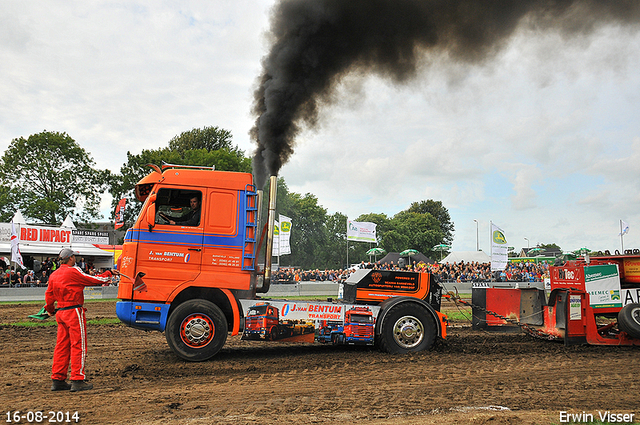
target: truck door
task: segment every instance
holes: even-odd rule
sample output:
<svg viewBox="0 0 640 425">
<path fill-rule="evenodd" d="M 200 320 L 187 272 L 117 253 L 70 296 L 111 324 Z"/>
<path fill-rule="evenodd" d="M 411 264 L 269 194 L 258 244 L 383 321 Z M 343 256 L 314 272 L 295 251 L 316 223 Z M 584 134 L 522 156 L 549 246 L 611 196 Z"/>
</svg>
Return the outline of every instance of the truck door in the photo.
<svg viewBox="0 0 640 425">
<path fill-rule="evenodd" d="M 205 213 L 202 206 L 206 199 L 206 194 L 199 190 L 175 187 L 158 189 L 155 204 L 155 225 L 147 232 L 141 232 L 138 248 L 138 271 L 144 272 L 148 293 L 136 294 L 136 298 L 166 300 L 176 287 L 186 282 L 195 280 L 201 271 Z"/>
<path fill-rule="evenodd" d="M 207 192 L 207 202 L 204 207 L 207 214 L 205 226 L 202 273 L 200 279 L 209 286 L 245 290 L 249 288 L 249 273 L 243 273 L 241 268 L 244 238 L 243 233 L 246 217 L 243 207 L 244 197 L 240 191 L 220 188 L 209 188 Z"/>
</svg>

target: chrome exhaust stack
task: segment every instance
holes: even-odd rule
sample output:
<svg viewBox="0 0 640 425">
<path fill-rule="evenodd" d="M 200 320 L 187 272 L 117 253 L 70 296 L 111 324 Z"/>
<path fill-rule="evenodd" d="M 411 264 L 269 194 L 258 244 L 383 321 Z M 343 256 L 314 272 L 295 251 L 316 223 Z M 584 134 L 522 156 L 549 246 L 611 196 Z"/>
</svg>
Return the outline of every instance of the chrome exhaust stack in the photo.
<svg viewBox="0 0 640 425">
<path fill-rule="evenodd" d="M 258 288 L 256 292 L 265 293 L 269 291 L 271 280 L 272 254 L 274 241 L 275 223 L 276 196 L 277 194 L 277 175 L 271 175 L 269 181 L 270 185 L 269 194 L 269 201 L 267 218 L 268 222 L 267 233 L 263 282 L 261 288 Z"/>
</svg>

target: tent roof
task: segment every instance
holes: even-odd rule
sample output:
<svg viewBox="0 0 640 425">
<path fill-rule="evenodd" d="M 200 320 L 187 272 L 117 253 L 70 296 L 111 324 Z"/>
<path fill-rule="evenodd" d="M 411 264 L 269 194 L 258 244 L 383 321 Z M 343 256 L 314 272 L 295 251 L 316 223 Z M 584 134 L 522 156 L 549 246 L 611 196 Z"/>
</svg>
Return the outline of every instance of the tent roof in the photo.
<svg viewBox="0 0 640 425">
<path fill-rule="evenodd" d="M 20 211 L 21 210 L 17 210 L 13 218 L 12 217 L 12 222 L 16 224 L 26 224 L 26 222 L 23 216 Z"/>
<path fill-rule="evenodd" d="M 397 264 L 400 257 L 401 259 L 400 253 L 396 252 L 390 252 L 384 257 L 378 261 L 381 263 L 389 263 L 394 262 L 392 263 Z M 435 262 L 421 253 L 415 255 L 411 255 L 411 260 L 412 264 L 414 261 L 417 263 L 423 262 L 427 264 L 432 264 Z M 402 256 L 402 258 L 406 258 L 408 261 L 408 256 Z"/>
<path fill-rule="evenodd" d="M 452 252 L 439 262 L 442 264 L 449 263 L 458 263 L 464 261 L 465 263 L 470 262 L 486 263 L 490 262 L 490 256 L 482 251 L 461 251 L 459 252 Z"/>
</svg>

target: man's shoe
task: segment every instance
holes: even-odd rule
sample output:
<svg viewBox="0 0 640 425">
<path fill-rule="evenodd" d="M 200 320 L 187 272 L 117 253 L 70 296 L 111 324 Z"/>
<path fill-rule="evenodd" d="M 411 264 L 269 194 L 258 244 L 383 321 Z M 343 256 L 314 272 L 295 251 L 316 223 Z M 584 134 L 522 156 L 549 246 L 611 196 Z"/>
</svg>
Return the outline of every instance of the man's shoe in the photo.
<svg viewBox="0 0 640 425">
<path fill-rule="evenodd" d="M 93 384 L 86 382 L 83 380 L 72 380 L 70 391 L 73 392 L 88 390 L 90 390 L 93 388 Z"/>
<path fill-rule="evenodd" d="M 72 385 L 68 383 L 64 380 L 52 380 L 51 392 L 52 391 L 61 391 L 70 390 L 72 386 Z"/>
</svg>

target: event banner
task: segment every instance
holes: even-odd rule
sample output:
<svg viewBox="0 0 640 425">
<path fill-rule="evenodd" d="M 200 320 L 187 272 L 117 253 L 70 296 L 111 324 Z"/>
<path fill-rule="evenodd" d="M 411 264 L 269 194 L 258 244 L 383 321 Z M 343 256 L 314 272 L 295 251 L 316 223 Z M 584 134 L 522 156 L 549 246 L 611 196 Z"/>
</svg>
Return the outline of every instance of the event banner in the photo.
<svg viewBox="0 0 640 425">
<path fill-rule="evenodd" d="M 594 308 L 622 307 L 620 280 L 617 265 L 613 264 L 607 265 L 598 265 L 585 267 L 585 290 L 589 293 L 590 301 L 590 305 Z"/>
<path fill-rule="evenodd" d="M 503 230 L 491 222 L 491 271 L 500 271 L 506 268 L 508 261 L 508 252 L 507 241 Z"/>
<path fill-rule="evenodd" d="M 357 222 L 348 220 L 347 233 L 347 241 L 355 241 L 370 242 L 377 243 L 376 234 L 376 224 L 368 222 Z"/>
<path fill-rule="evenodd" d="M 124 226 L 124 217 L 126 205 L 126 198 L 122 198 L 119 202 L 116 209 L 114 227 L 116 230 Z"/>
<path fill-rule="evenodd" d="M 272 252 L 272 256 L 279 256 L 289 254 L 291 254 L 290 241 L 290 236 L 291 232 L 292 222 L 290 218 L 280 214 L 279 221 L 275 221 L 274 238 Z"/>
</svg>

